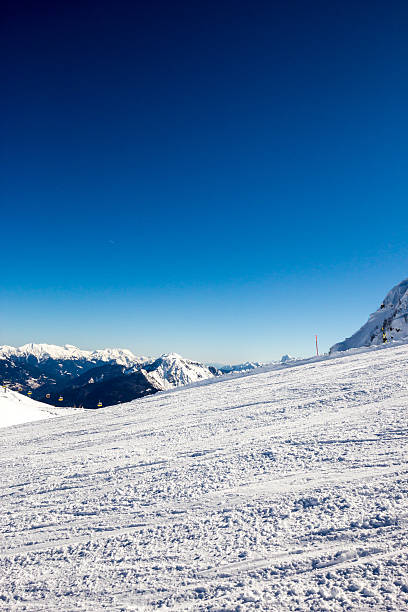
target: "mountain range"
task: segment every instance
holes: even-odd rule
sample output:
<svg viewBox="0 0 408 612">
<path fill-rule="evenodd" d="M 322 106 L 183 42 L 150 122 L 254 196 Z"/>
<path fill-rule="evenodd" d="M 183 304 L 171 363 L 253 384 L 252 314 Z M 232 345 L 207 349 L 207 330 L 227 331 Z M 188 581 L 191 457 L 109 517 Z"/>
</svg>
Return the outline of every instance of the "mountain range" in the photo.
<svg viewBox="0 0 408 612">
<path fill-rule="evenodd" d="M 12 389 L 28 394 L 34 399 L 56 406 L 82 406 L 86 408 L 95 408 L 99 405 L 110 405 L 128 401 L 163 390 L 219 375 L 221 372 L 216 368 L 186 359 L 175 353 L 166 354 L 156 359 L 135 356 L 131 351 L 124 349 L 107 349 L 92 351 L 85 351 L 71 345 L 60 346 L 30 343 L 17 348 L 8 346 L 0 346 L 0 378 Z"/>
</svg>

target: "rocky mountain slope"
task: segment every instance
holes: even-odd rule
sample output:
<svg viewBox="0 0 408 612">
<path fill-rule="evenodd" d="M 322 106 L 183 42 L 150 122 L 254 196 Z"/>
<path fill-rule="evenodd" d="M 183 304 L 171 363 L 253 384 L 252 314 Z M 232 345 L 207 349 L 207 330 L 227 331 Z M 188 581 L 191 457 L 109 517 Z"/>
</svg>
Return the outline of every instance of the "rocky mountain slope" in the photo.
<svg viewBox="0 0 408 612">
<path fill-rule="evenodd" d="M 375 312 L 371 314 L 367 322 L 356 333 L 331 347 L 330 353 L 347 350 L 352 348 L 377 345 L 394 340 L 401 340 L 408 337 L 408 278 L 397 285 L 388 293 L 379 307 Z"/>
</svg>

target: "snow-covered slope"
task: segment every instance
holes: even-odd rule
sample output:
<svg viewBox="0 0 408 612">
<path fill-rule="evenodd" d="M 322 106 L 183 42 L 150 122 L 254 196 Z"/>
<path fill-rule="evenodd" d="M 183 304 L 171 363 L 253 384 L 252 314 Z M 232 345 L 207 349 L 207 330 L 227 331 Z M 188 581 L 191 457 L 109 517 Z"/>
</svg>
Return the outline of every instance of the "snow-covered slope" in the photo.
<svg viewBox="0 0 408 612">
<path fill-rule="evenodd" d="M 0 389 L 0 427 L 7 427 L 13 425 L 40 420 L 47 419 L 57 416 L 63 416 L 77 411 L 67 408 L 57 408 L 35 401 L 30 398 L 9 389 L 5 390 L 2 386 Z"/>
<path fill-rule="evenodd" d="M 396 347 L 380 347 L 311 360 L 303 365 L 281 364 L 257 373 L 209 379 L 192 386 L 177 388 L 123 405 L 68 417 L 3 429 L 0 450 L 2 521 L 0 525 L 0 606 L 7 610 L 118 610 L 271 611 L 408 610 L 408 422 L 408 344 Z"/>
<path fill-rule="evenodd" d="M 408 338 L 408 279 L 405 279 L 391 290 L 387 295 L 377 311 L 370 315 L 369 320 L 356 333 L 331 347 L 330 352 L 344 351 L 352 348 L 366 346 L 377 345 L 383 343 L 383 327 L 386 341 Z"/>
<path fill-rule="evenodd" d="M 215 368 L 206 366 L 200 363 L 189 360 L 182 357 L 176 353 L 171 353 L 163 355 L 150 364 L 144 366 L 144 370 L 148 373 L 151 380 L 156 382 L 162 389 L 167 389 L 184 385 L 196 382 L 200 380 L 211 378 L 218 374 Z"/>
</svg>

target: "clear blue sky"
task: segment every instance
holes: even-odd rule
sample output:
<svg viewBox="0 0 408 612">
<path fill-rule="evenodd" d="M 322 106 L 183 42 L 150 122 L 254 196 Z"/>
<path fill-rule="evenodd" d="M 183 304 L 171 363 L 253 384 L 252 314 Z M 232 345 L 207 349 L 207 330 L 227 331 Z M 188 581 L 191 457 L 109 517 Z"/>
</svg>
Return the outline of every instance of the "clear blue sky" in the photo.
<svg viewBox="0 0 408 612">
<path fill-rule="evenodd" d="M 17 345 L 30 341 L 77 345 L 84 348 L 119 346 L 150 355 L 173 351 L 205 361 L 269 360 L 287 353 L 306 356 L 314 352 L 314 333 L 319 334 L 322 351 L 356 330 L 394 284 L 408 276 L 408 158 L 407 2 L 248 1 L 96 2 L 70 2 L 6 3 L 1 30 L 2 59 L 1 197 L 2 201 L 0 343 Z"/>
</svg>

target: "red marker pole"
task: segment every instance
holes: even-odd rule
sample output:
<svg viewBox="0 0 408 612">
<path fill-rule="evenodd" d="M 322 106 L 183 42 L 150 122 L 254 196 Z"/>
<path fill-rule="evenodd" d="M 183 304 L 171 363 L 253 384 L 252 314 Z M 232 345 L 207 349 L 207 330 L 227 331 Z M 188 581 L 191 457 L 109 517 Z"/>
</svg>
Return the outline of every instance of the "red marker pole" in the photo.
<svg viewBox="0 0 408 612">
<path fill-rule="evenodd" d="M 318 345 L 318 339 L 317 335 L 315 336 L 316 340 L 316 352 L 317 356 L 319 356 Z"/>
</svg>

